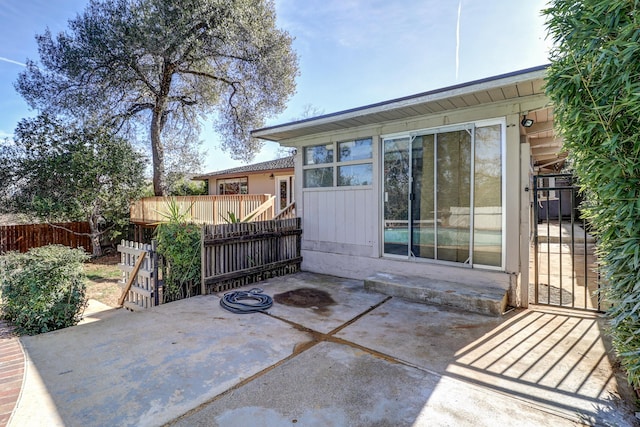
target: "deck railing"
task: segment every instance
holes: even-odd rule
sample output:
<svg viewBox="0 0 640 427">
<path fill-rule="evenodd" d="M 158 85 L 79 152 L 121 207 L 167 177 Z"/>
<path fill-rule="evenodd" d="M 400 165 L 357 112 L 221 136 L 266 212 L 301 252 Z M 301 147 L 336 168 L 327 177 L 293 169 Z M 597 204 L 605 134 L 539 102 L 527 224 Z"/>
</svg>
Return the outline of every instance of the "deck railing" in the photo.
<svg viewBox="0 0 640 427">
<path fill-rule="evenodd" d="M 130 219 L 132 223 L 141 224 L 150 224 L 166 222 L 169 203 L 173 200 L 179 209 L 180 213 L 188 212 L 188 221 L 203 224 L 223 224 L 229 221 L 232 215 L 240 220 L 261 221 L 274 219 L 274 201 L 275 197 L 269 194 L 249 194 L 247 195 L 221 195 L 199 196 L 153 197 L 144 198 L 135 202 L 130 211 Z"/>
</svg>

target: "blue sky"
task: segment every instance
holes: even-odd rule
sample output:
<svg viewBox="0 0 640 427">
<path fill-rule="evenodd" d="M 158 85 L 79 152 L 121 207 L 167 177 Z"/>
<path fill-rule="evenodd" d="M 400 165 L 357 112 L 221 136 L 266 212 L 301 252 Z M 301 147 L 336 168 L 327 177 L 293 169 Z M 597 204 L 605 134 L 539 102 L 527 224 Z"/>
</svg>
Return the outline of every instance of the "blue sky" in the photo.
<svg viewBox="0 0 640 427">
<path fill-rule="evenodd" d="M 297 81 L 297 91 L 282 114 L 268 119 L 267 125 L 279 124 L 300 116 L 307 104 L 324 113 L 334 112 L 548 63 L 549 42 L 545 38 L 544 19 L 539 15 L 547 1 L 541 0 L 516 1 L 512 0 L 275 0 L 278 23 L 295 37 L 294 48 L 299 54 L 301 74 Z M 27 58 L 38 60 L 35 36 L 48 28 L 55 33 L 66 29 L 67 21 L 83 10 L 89 0 L 0 0 L 0 138 L 11 137 L 18 121 L 34 114 L 14 89 L 13 85 Z M 217 140 L 215 134 L 205 128 L 201 138 L 207 151 L 204 171 L 221 170 L 241 164 L 216 148 Z M 256 163 L 276 157 L 277 145 L 269 143 L 255 159 Z"/>
</svg>

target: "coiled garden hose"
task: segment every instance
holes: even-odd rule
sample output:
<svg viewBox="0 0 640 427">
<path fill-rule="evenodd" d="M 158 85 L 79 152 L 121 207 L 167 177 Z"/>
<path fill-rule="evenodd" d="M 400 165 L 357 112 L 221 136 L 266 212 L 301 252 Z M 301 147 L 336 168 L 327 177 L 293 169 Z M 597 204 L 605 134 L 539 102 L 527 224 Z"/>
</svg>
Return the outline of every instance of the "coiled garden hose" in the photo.
<svg viewBox="0 0 640 427">
<path fill-rule="evenodd" d="M 273 304 L 273 298 L 262 293 L 264 289 L 254 288 L 248 291 L 236 291 L 225 293 L 220 301 L 220 305 L 227 310 L 233 313 L 243 314 L 255 312 L 263 312 L 269 309 Z M 243 300 L 252 300 L 257 302 L 251 304 L 242 302 L 241 302 Z"/>
</svg>

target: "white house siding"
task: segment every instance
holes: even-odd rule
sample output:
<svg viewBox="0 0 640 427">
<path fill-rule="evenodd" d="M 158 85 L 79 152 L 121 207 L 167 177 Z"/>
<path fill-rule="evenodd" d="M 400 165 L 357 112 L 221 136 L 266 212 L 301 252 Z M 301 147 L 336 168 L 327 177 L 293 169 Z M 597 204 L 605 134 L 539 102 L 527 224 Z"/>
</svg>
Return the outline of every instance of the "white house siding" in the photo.
<svg viewBox="0 0 640 427">
<path fill-rule="evenodd" d="M 458 281 L 479 286 L 498 286 L 509 290 L 510 304 L 526 305 L 522 285 L 527 283 L 522 274 L 528 275 L 528 245 L 523 242 L 529 237 L 520 235 L 528 218 L 528 194 L 524 189 L 529 183 L 522 180 L 529 173 L 520 169 L 528 164 L 528 159 L 521 159 L 519 125 L 522 113 L 542 108 L 548 104 L 548 99 L 542 95 L 534 95 L 513 101 L 493 103 L 402 120 L 398 120 L 333 132 L 327 132 L 301 138 L 282 141 L 285 145 L 298 148 L 296 159 L 296 194 L 298 214 L 303 218 L 302 254 L 304 258 L 302 268 L 307 271 L 362 279 L 378 271 L 409 275 L 417 275 L 442 280 Z M 382 255 L 381 226 L 382 221 L 380 172 L 381 136 L 480 121 L 490 119 L 503 119 L 505 123 L 506 149 L 503 160 L 506 164 L 506 174 L 503 178 L 506 197 L 504 203 L 505 258 L 503 268 L 499 271 L 422 259 L 400 259 Z M 343 188 L 302 189 L 303 147 L 312 145 L 356 139 L 372 136 L 374 147 L 374 185 L 366 188 Z"/>
<path fill-rule="evenodd" d="M 372 188 L 348 188 L 350 189 L 308 190 L 303 192 L 303 203 L 305 207 L 303 219 L 303 228 L 304 232 L 302 249 L 307 250 L 325 252 L 336 252 L 342 254 L 370 257 L 374 255 L 373 249 L 377 226 L 377 199 Z"/>
</svg>

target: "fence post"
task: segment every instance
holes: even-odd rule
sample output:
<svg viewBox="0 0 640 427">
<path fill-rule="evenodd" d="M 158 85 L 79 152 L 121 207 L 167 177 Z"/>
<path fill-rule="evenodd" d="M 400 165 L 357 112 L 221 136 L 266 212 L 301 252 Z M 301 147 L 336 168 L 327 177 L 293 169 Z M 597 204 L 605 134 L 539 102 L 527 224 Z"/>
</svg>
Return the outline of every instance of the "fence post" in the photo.
<svg viewBox="0 0 640 427">
<path fill-rule="evenodd" d="M 205 242 L 206 229 L 207 225 L 202 223 L 201 230 L 201 237 L 200 241 L 201 247 L 201 295 L 205 295 L 206 288 L 205 281 L 205 267 L 206 263 L 205 261 L 206 257 L 205 250 L 205 246 L 204 242 Z"/>
<path fill-rule="evenodd" d="M 152 239 L 151 244 L 151 249 L 150 258 L 152 263 L 153 269 L 152 277 L 154 293 L 154 305 L 157 306 L 160 304 L 159 295 L 159 289 L 160 287 L 158 271 L 158 264 L 157 241 L 154 239 Z"/>
</svg>

